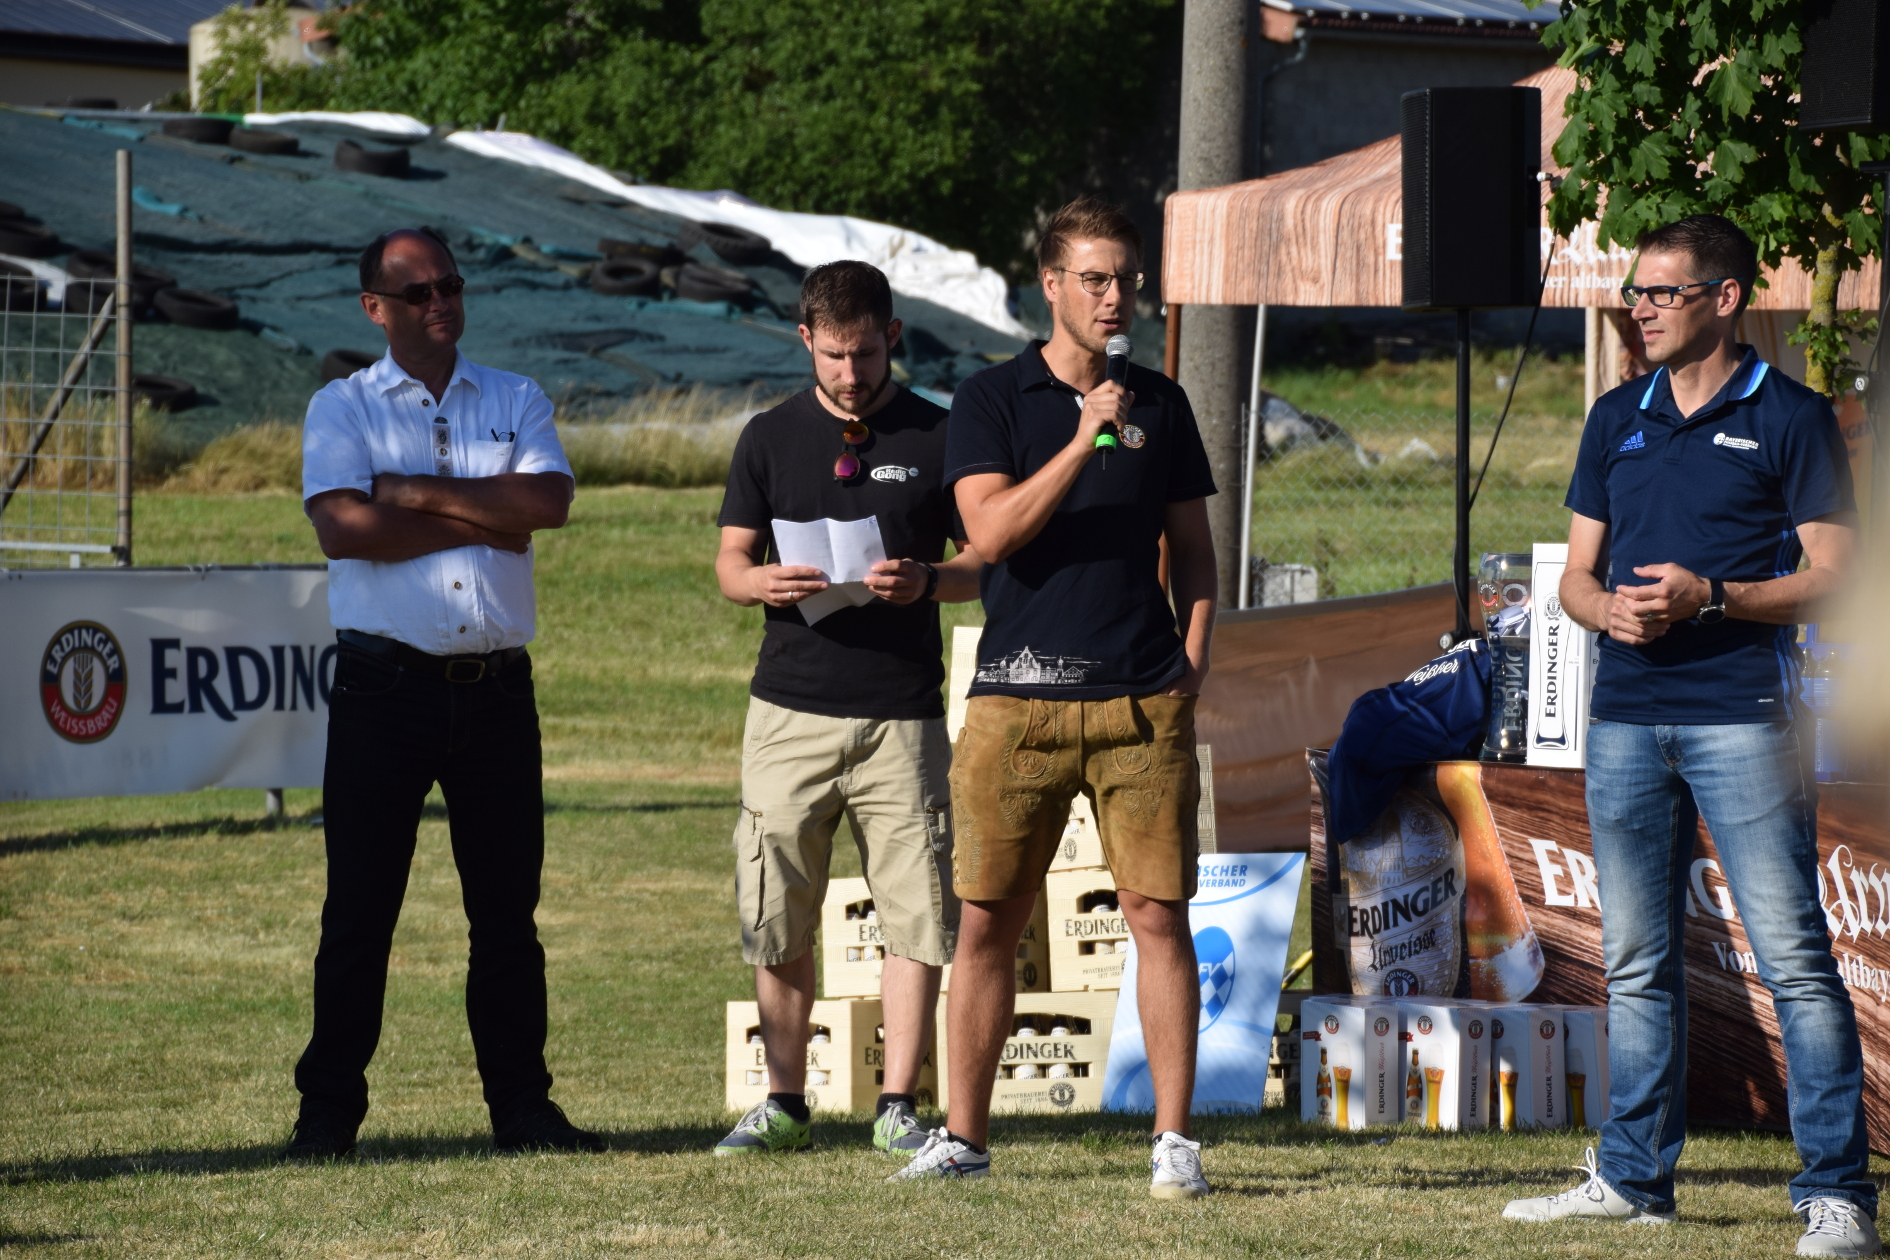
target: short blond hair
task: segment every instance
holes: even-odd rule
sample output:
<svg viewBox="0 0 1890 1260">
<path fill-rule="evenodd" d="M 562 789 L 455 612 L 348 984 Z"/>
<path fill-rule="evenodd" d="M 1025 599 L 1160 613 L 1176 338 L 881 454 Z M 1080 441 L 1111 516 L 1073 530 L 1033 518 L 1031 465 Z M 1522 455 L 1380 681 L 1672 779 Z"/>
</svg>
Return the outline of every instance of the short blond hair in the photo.
<svg viewBox="0 0 1890 1260">
<path fill-rule="evenodd" d="M 1095 196 L 1085 195 L 1066 204 L 1052 215 L 1038 242 L 1037 257 L 1040 272 L 1062 266 L 1073 242 L 1081 240 L 1108 240 L 1132 246 L 1139 262 L 1143 253 L 1144 241 L 1139 229 L 1120 207 Z"/>
</svg>

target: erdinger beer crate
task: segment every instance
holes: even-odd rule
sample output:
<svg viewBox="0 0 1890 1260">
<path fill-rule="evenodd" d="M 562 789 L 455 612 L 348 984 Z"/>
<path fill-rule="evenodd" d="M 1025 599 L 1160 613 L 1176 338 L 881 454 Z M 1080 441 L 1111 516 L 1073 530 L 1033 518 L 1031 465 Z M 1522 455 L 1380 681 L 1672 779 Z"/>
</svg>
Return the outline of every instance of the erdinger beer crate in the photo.
<svg viewBox="0 0 1890 1260">
<path fill-rule="evenodd" d="M 1074 800 L 1060 841 L 1048 869 L 1052 872 L 1104 868 L 1106 864 L 1094 813 L 1087 797 L 1079 793 Z"/>
<path fill-rule="evenodd" d="M 1598 1130 L 1607 1117 L 1609 1102 L 1609 1023 L 1607 1006 L 1557 1005 L 1564 1031 L 1563 1063 L 1566 1098 L 1572 1126 Z"/>
<path fill-rule="evenodd" d="M 1115 992 L 1019 995 L 1015 1003 L 1011 1036 L 1005 1041 L 993 1087 L 992 1113 L 1055 1113 L 1099 1110 L 1117 997 Z M 948 1003 L 941 999 L 937 1021 L 939 1107 L 949 1109 Z"/>
<path fill-rule="evenodd" d="M 885 950 L 884 936 L 865 878 L 831 879 L 822 912 L 823 997 L 828 998 L 879 997 Z M 1045 900 L 1042 895 L 1016 949 L 1015 982 L 1019 993 L 1048 991 L 1050 971 Z M 945 967 L 941 991 L 949 991 L 951 968 Z"/>
<path fill-rule="evenodd" d="M 1048 906 L 1050 989 L 1055 992 L 1120 989 L 1129 942 L 1129 929 L 1120 909 L 1113 875 L 1106 869 L 1051 871 L 1045 878 L 1045 896 Z"/>
<path fill-rule="evenodd" d="M 1393 999 L 1367 996 L 1328 995 L 1306 998 L 1301 1008 L 1300 1061 L 1301 1121 L 1345 1129 L 1397 1124 L 1402 1120 L 1407 1073 L 1403 1061 L 1403 1024 L 1400 1010 Z"/>
<path fill-rule="evenodd" d="M 1564 1025 L 1562 1013 L 1557 1007 L 1525 1004 L 1490 1007 L 1490 1099 L 1487 1111 L 1488 1124 L 1508 1132 L 1523 1128 L 1561 1128 L 1570 1125 L 1564 1066 Z"/>
<path fill-rule="evenodd" d="M 807 1053 L 806 1101 L 811 1110 L 843 1113 L 872 1110 L 884 1080 L 884 1037 L 879 1000 L 819 1000 L 813 1004 Z M 763 1101 L 771 1091 L 756 1002 L 730 1001 L 727 1007 L 727 1047 L 726 1106 L 742 1112 Z M 920 1108 L 930 1108 L 937 1097 L 939 1075 L 935 1055 L 929 1051 L 922 1063 L 918 1099 Z"/>
<path fill-rule="evenodd" d="M 1404 1093 L 1403 1121 L 1431 1129 L 1468 1130 L 1488 1128 L 1490 1057 L 1489 1029 L 1492 1007 L 1481 1003 L 1461 1002 L 1445 998 L 1413 999 L 1393 999 L 1403 1018 L 1408 1049 L 1403 1066 Z"/>
</svg>

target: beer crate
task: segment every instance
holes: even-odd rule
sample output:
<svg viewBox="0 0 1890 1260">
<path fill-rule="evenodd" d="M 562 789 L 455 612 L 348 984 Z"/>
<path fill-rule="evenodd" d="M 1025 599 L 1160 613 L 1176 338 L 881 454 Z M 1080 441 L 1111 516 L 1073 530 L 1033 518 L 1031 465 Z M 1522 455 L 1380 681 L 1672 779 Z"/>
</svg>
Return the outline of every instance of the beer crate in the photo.
<svg viewBox="0 0 1890 1260">
<path fill-rule="evenodd" d="M 1079 793 L 1074 800 L 1063 833 L 1049 867 L 1051 872 L 1105 868 L 1106 863 L 1093 810 L 1087 797 Z"/>
<path fill-rule="evenodd" d="M 1130 940 L 1126 917 L 1120 912 L 1113 875 L 1106 869 L 1052 871 L 1045 878 L 1045 896 L 1048 906 L 1050 989 L 1055 992 L 1119 989 Z"/>
<path fill-rule="evenodd" d="M 1504 1005 L 1490 1010 L 1492 1064 L 1490 1102 L 1487 1113 L 1490 1125 L 1508 1131 L 1524 1128 L 1564 1128 L 1570 1124 L 1564 1064 L 1564 1028 L 1562 1012 L 1554 1006 Z"/>
<path fill-rule="evenodd" d="M 1402 1118 L 1407 1074 L 1403 1063 L 1401 1014 L 1392 999 L 1355 995 L 1329 995 L 1305 998 L 1302 1009 L 1301 1050 L 1301 1119 L 1305 1122 L 1350 1129 L 1399 1123 Z M 1310 1091 L 1304 1087 L 1307 1080 L 1314 1082 Z"/>
<path fill-rule="evenodd" d="M 1490 1057 L 1488 1031 L 1490 1007 L 1445 998 L 1391 999 L 1402 1015 L 1409 1054 L 1404 1073 L 1405 1097 L 1403 1120 L 1433 1129 L 1466 1130 L 1488 1128 Z"/>
<path fill-rule="evenodd" d="M 1301 1062 L 1300 1013 L 1304 992 L 1282 992 L 1276 1017 L 1276 1031 L 1271 1040 L 1268 1075 L 1263 1095 L 1263 1107 L 1285 1106 L 1298 1107 L 1300 1098 L 1299 1071 Z"/>
<path fill-rule="evenodd" d="M 865 878 L 830 879 L 822 914 L 821 943 L 823 971 L 822 992 L 824 998 L 879 997 L 885 944 Z M 1050 970 L 1045 899 L 1041 895 L 1017 947 L 1015 971 L 1016 990 L 1021 993 L 1048 991 Z M 945 967 L 941 992 L 949 989 L 951 967 Z"/>
<path fill-rule="evenodd" d="M 1058 1113 L 1099 1110 L 1117 999 L 1116 992 L 1019 995 L 1015 1002 L 1011 1036 L 1005 1041 L 993 1087 L 992 1113 Z M 950 1109 L 947 1001 L 940 1000 L 937 1026 L 939 1106 Z"/>
<path fill-rule="evenodd" d="M 806 1056 L 808 1074 L 805 1092 L 809 1109 L 830 1112 L 871 1112 L 883 1084 L 884 1050 L 881 1004 L 878 1000 L 821 1000 L 813 1003 Z M 764 1100 L 770 1091 L 764 1046 L 759 1042 L 760 1024 L 756 1002 L 730 1001 L 727 1006 L 726 1106 L 742 1112 Z M 930 1109 L 938 1095 L 936 1053 L 929 1048 L 920 1070 L 919 1107 Z"/>
<path fill-rule="evenodd" d="M 1573 1126 L 1598 1130 L 1607 1117 L 1609 1105 L 1609 1020 L 1607 1006 L 1561 1005 L 1555 1008 L 1561 1016 L 1564 1032 L 1564 1075 L 1568 1111 Z"/>
</svg>

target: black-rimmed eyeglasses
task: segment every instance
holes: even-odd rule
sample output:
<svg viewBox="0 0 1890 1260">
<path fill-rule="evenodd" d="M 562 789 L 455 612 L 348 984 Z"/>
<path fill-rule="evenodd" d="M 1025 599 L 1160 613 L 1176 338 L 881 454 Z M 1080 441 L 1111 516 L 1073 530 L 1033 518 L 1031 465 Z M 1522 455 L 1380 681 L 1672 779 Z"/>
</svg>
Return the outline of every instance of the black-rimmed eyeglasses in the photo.
<svg viewBox="0 0 1890 1260">
<path fill-rule="evenodd" d="M 1676 299 L 1690 289 L 1699 289 L 1723 283 L 1733 278 L 1729 277 L 1715 280 L 1675 286 L 1655 285 L 1648 286 L 1622 285 L 1621 292 L 1624 302 L 1631 308 L 1637 305 L 1644 295 L 1656 308 L 1668 308 L 1674 305 Z"/>
</svg>

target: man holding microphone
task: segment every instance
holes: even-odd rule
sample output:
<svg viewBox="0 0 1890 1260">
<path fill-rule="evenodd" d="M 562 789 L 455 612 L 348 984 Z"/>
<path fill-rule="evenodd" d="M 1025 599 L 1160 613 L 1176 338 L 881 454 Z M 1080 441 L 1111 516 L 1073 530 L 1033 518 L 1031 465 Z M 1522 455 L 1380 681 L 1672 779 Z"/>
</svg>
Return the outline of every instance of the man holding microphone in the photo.
<svg viewBox="0 0 1890 1260">
<path fill-rule="evenodd" d="M 1056 212 L 1039 243 L 1040 279 L 1055 323 L 1051 339 L 967 380 L 956 393 L 946 451 L 947 474 L 973 548 L 988 562 L 981 579 L 986 625 L 951 775 L 956 840 L 953 873 L 964 912 L 949 1005 L 951 1114 L 897 1178 L 976 1177 L 988 1173 L 987 1130 L 992 1083 L 1014 1010 L 1014 957 L 1077 792 L 1089 797 L 1138 954 L 1138 996 L 1156 1102 L 1152 1195 L 1188 1199 L 1209 1192 L 1189 1129 L 1200 991 L 1186 904 L 1195 890 L 1199 785 L 1194 732 L 1194 703 L 1206 673 L 1218 583 L 1204 498 L 1216 492 L 1191 408 L 1182 389 L 1153 371 L 1128 365 L 1126 384 L 1107 380 L 1106 343 L 1130 328 L 1140 276 L 1141 236 L 1120 209 L 1086 197 Z M 1168 546 L 1172 603 L 1159 575 L 1164 535 Z M 1117 440 L 1106 462 L 1098 457 L 1097 438 Z"/>
</svg>

